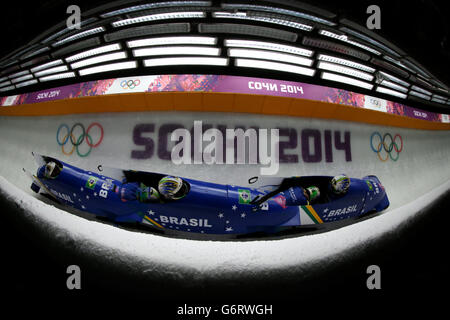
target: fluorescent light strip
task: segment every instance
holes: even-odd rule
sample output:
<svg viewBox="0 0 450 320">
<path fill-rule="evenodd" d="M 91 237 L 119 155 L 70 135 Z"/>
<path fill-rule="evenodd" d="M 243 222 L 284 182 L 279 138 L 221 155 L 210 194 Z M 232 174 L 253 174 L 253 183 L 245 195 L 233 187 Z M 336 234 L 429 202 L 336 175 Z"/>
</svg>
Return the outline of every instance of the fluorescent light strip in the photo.
<svg viewBox="0 0 450 320">
<path fill-rule="evenodd" d="M 238 57 L 260 59 L 271 60 L 289 63 L 303 65 L 310 67 L 313 62 L 313 60 L 306 58 L 289 54 L 284 53 L 280 53 L 268 51 L 247 49 L 239 49 L 233 48 L 228 50 L 228 55 L 231 57 Z"/>
<path fill-rule="evenodd" d="M 13 85 L 11 86 L 0 88 L 0 92 L 10 91 L 11 90 L 15 89 L 15 86 Z"/>
<path fill-rule="evenodd" d="M 34 77 L 30 74 L 26 75 L 25 75 L 11 80 L 12 83 L 16 83 L 27 80 L 31 79 Z"/>
<path fill-rule="evenodd" d="M 408 88 L 406 88 L 395 83 L 387 80 L 383 80 L 380 82 L 380 86 L 381 85 L 406 93 L 408 92 Z"/>
<path fill-rule="evenodd" d="M 397 60 L 389 56 L 385 55 L 384 54 L 383 58 L 388 61 L 397 65 L 405 69 L 414 74 L 417 72 L 408 67 L 404 65 L 404 64 Z"/>
<path fill-rule="evenodd" d="M 447 99 L 448 98 L 439 95 L 433 94 L 432 98 L 435 99 L 443 100 L 446 101 Z"/>
<path fill-rule="evenodd" d="M 312 76 L 315 74 L 315 70 L 313 69 L 297 66 L 290 64 L 286 64 L 261 60 L 247 59 L 239 58 L 235 60 L 235 65 L 238 67 L 244 67 L 264 69 L 294 73 L 308 76 Z"/>
<path fill-rule="evenodd" d="M 410 84 L 394 76 L 389 74 L 382 71 L 378 71 L 378 74 L 381 75 L 382 78 L 385 78 L 389 80 L 397 83 L 403 86 L 408 87 L 410 86 Z"/>
<path fill-rule="evenodd" d="M 11 83 L 11 81 L 7 81 L 0 83 L 0 87 L 7 86 L 5 85 L 10 85 Z M 1 79 L 3 80 L 6 78 Z"/>
<path fill-rule="evenodd" d="M 336 24 L 332 22 L 315 16 L 300 12 L 279 8 L 275 8 L 266 6 L 256 5 L 244 4 L 222 3 L 222 8 L 231 9 L 255 10 L 257 10 L 269 12 L 273 12 L 279 14 L 284 14 L 302 18 L 327 25 L 331 26 L 335 26 Z"/>
<path fill-rule="evenodd" d="M 23 71 L 21 71 L 8 76 L 9 80 L 10 79 L 24 75 L 29 74 L 29 71 L 27 70 Z"/>
<path fill-rule="evenodd" d="M 441 104 L 445 104 L 448 102 L 445 100 L 438 99 L 436 98 L 432 98 L 431 101 L 436 102 Z"/>
<path fill-rule="evenodd" d="M 431 98 L 431 97 L 421 93 L 411 90 L 410 89 L 409 95 L 415 96 L 421 98 L 425 100 L 430 100 Z"/>
<path fill-rule="evenodd" d="M 130 69 L 137 68 L 137 63 L 134 61 L 126 61 L 128 62 L 123 62 L 104 65 L 88 68 L 79 70 L 79 74 L 82 76 L 97 73 L 113 71 L 117 70 Z"/>
<path fill-rule="evenodd" d="M 172 1 L 170 2 L 163 2 L 146 4 L 129 7 L 121 9 L 106 13 L 101 15 L 102 18 L 114 16 L 143 10 L 150 9 L 165 7 L 189 6 L 211 6 L 211 1 Z"/>
<path fill-rule="evenodd" d="M 159 66 L 180 65 L 205 65 L 224 66 L 228 66 L 228 58 L 206 57 L 178 57 L 176 58 L 162 58 L 150 59 L 144 60 L 144 65 L 147 67 Z"/>
<path fill-rule="evenodd" d="M 59 46 L 68 42 L 92 35 L 95 34 L 105 31 L 105 28 L 103 27 L 99 27 L 78 33 L 68 37 L 56 42 L 57 43 L 52 44 L 52 46 Z"/>
<path fill-rule="evenodd" d="M 135 57 L 148 56 L 171 55 L 200 55 L 215 56 L 219 56 L 221 51 L 219 48 L 209 47 L 182 46 L 176 46 L 172 47 L 165 47 L 147 48 L 137 49 L 133 50 L 133 54 Z"/>
<path fill-rule="evenodd" d="M 369 83 L 358 80 L 351 78 L 328 72 L 322 72 L 321 77 L 322 79 L 327 80 L 344 83 L 345 84 L 361 87 L 370 90 L 373 88 L 373 85 Z"/>
<path fill-rule="evenodd" d="M 397 52 L 383 44 L 377 41 L 370 37 L 351 29 L 342 26 L 341 30 L 346 32 L 367 42 L 397 57 L 401 57 L 400 56 Z"/>
<path fill-rule="evenodd" d="M 207 13 L 203 12 L 196 11 L 194 12 L 174 12 L 157 14 L 149 15 L 133 18 L 126 19 L 114 22 L 112 24 L 113 27 L 120 27 L 133 24 L 152 21 L 170 19 L 174 19 L 197 18 L 205 18 Z"/>
<path fill-rule="evenodd" d="M 6 80 L 8 80 L 8 77 L 4 77 L 0 78 L 0 83 Z"/>
<path fill-rule="evenodd" d="M 228 39 L 224 41 L 224 45 L 230 47 L 240 47 L 258 49 L 277 51 L 283 52 L 300 55 L 310 57 L 313 55 L 313 51 L 305 49 L 292 46 L 283 45 L 274 43 L 257 41 L 245 40 L 233 40 Z"/>
<path fill-rule="evenodd" d="M 432 93 L 431 92 L 421 88 L 414 85 L 411 88 L 411 89 L 427 95 L 432 95 Z"/>
<path fill-rule="evenodd" d="M 113 44 L 100 47 L 82 52 L 79 53 L 66 58 L 65 60 L 68 62 L 71 62 L 82 59 L 99 54 L 106 53 L 111 51 L 120 50 L 122 46 L 118 43 L 115 44 Z"/>
<path fill-rule="evenodd" d="M 310 31 L 314 28 L 309 25 L 291 21 L 274 18 L 252 15 L 248 15 L 244 12 L 233 13 L 229 12 L 214 12 L 213 15 L 214 18 L 225 18 L 240 19 L 247 20 L 264 22 L 291 27 L 305 31 Z"/>
<path fill-rule="evenodd" d="M 64 29 L 52 34 L 52 35 L 41 41 L 43 43 L 48 43 L 49 41 L 62 36 L 65 34 L 71 32 L 69 31 L 73 31 L 73 28 L 66 28 Z M 93 17 L 87 19 L 83 19 L 80 23 L 80 27 L 84 27 L 84 26 L 93 22 L 97 21 L 97 18 Z"/>
<path fill-rule="evenodd" d="M 311 46 L 322 49 L 329 50 L 342 54 L 349 55 L 366 61 L 370 60 L 370 55 L 366 53 L 343 44 L 339 44 L 333 41 L 324 40 L 315 38 L 303 37 L 302 44 L 307 46 Z"/>
<path fill-rule="evenodd" d="M 358 42 L 347 39 L 349 38 L 345 35 L 341 35 L 331 32 L 327 30 L 321 30 L 320 29 L 319 34 L 336 39 L 353 45 L 358 47 L 375 54 L 377 55 L 381 55 L 382 54 L 378 51 L 370 47 L 364 45 Z"/>
<path fill-rule="evenodd" d="M 35 72 L 46 69 L 52 67 L 57 66 L 63 64 L 63 62 L 60 58 L 59 60 L 52 61 L 38 66 L 31 69 L 31 72 L 35 73 Z"/>
<path fill-rule="evenodd" d="M 321 69 L 340 73 L 344 74 L 363 79 L 363 80 L 372 81 L 374 77 L 373 75 L 347 67 L 327 62 L 321 61 L 317 64 L 317 68 Z"/>
<path fill-rule="evenodd" d="M 123 59 L 127 58 L 127 54 L 124 52 L 115 52 L 117 53 L 113 53 L 99 56 L 87 59 L 82 60 L 71 64 L 71 68 L 73 69 L 77 69 L 86 66 L 99 63 L 115 60 Z"/>
<path fill-rule="evenodd" d="M 27 81 L 17 84 L 16 87 L 17 88 L 23 87 L 31 85 L 38 83 L 39 82 L 35 79 L 34 79 Z"/>
<path fill-rule="evenodd" d="M 39 78 L 39 81 L 42 82 L 54 80 L 64 79 L 67 78 L 71 78 L 75 77 L 75 73 L 73 72 L 67 72 L 65 73 L 61 73 L 44 77 Z"/>
<path fill-rule="evenodd" d="M 34 73 L 35 76 L 38 77 L 39 77 L 50 74 L 55 73 L 66 71 L 68 70 L 68 67 L 64 65 L 62 66 L 60 66 L 49 69 L 46 69 L 46 70 Z"/>
<path fill-rule="evenodd" d="M 396 91 L 386 88 L 378 86 L 376 89 L 376 91 L 382 93 L 398 97 L 405 99 L 407 96 L 407 95 L 400 92 Z"/>
<path fill-rule="evenodd" d="M 157 38 L 152 38 L 136 40 L 131 41 L 127 41 L 127 46 L 130 48 L 143 47 L 147 46 L 166 45 L 186 44 L 209 45 L 215 45 L 217 42 L 217 38 L 213 37 L 161 37 Z"/>
<path fill-rule="evenodd" d="M 348 60 L 332 56 L 321 54 L 319 54 L 318 59 L 318 60 L 330 62 L 343 65 L 371 73 L 375 72 L 375 69 L 371 67 L 358 63 Z"/>
</svg>

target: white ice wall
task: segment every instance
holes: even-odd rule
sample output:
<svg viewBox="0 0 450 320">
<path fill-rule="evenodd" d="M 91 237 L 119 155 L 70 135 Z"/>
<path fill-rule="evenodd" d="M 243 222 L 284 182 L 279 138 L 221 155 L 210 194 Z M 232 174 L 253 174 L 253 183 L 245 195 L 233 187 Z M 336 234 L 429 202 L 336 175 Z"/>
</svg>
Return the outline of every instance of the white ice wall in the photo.
<svg viewBox="0 0 450 320">
<path fill-rule="evenodd" d="M 260 279 L 273 274 L 307 276 L 309 268 L 325 268 L 344 255 L 370 244 L 404 225 L 421 212 L 440 195 L 450 189 L 450 132 L 424 131 L 365 125 L 348 122 L 247 115 L 191 113 L 135 113 L 131 114 L 108 114 L 28 118 L 0 118 L 0 176 L 0 194 L 21 207 L 17 214 L 57 237 L 62 245 L 73 246 L 74 239 L 78 249 L 98 258 L 124 265 L 140 274 L 156 275 L 171 279 L 183 278 L 196 280 L 220 278 L 238 280 L 242 275 Z M 304 128 L 324 130 L 347 130 L 351 132 L 352 162 L 346 162 L 342 153 L 334 152 L 334 163 L 303 163 L 283 165 L 280 169 L 279 175 L 328 174 L 346 172 L 351 176 L 360 177 L 367 174 L 376 174 L 385 186 L 392 205 L 388 211 L 383 214 L 334 231 L 295 238 L 266 241 L 228 242 L 183 240 L 124 230 L 69 214 L 44 203 L 33 197 L 29 188 L 29 182 L 21 170 L 23 166 L 32 170 L 36 167 L 30 154 L 31 150 L 52 156 L 85 168 L 94 168 L 100 163 L 107 165 L 159 171 L 226 183 L 244 183 L 250 176 L 259 174 L 258 166 L 217 166 L 197 165 L 174 167 L 170 162 L 159 160 L 155 157 L 151 160 L 130 160 L 130 151 L 136 149 L 132 137 L 132 130 L 137 123 L 154 123 L 158 126 L 164 123 L 175 122 L 191 127 L 196 119 L 204 122 L 225 124 L 229 127 L 257 125 L 262 128 L 292 127 L 299 133 Z M 69 157 L 62 154 L 56 140 L 56 131 L 61 123 L 66 123 L 70 126 L 81 121 L 86 127 L 93 121 L 99 121 L 104 129 L 104 140 L 100 146 L 92 151 L 88 158 L 83 159 L 74 154 Z M 394 134 L 398 133 L 403 137 L 404 145 L 398 161 L 380 162 L 370 147 L 370 135 L 375 131 Z"/>
</svg>

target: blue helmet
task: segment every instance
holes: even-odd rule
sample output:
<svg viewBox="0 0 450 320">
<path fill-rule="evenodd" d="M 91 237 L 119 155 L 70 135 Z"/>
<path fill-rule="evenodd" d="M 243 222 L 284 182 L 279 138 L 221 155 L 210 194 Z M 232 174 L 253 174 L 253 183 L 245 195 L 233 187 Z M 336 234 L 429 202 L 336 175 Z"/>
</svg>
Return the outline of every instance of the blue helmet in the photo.
<svg viewBox="0 0 450 320">
<path fill-rule="evenodd" d="M 167 176 L 162 178 L 159 182 L 158 187 L 159 193 L 165 197 L 165 198 L 173 200 L 177 200 L 182 198 L 187 195 L 188 190 L 188 186 L 181 178 L 172 176 Z"/>
<path fill-rule="evenodd" d="M 350 185 L 350 178 L 344 174 L 342 174 L 336 176 L 332 178 L 331 183 L 331 187 L 332 191 L 336 194 L 342 194 L 346 193 Z"/>
</svg>

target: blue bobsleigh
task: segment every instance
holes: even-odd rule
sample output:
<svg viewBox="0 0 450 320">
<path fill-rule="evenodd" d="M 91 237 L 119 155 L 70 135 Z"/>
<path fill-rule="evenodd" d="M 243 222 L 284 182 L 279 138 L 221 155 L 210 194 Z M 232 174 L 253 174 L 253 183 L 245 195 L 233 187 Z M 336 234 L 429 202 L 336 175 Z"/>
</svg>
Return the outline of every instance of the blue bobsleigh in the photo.
<svg viewBox="0 0 450 320">
<path fill-rule="evenodd" d="M 332 176 L 312 176 L 281 178 L 250 178 L 248 186 L 234 186 L 183 178 L 190 188 L 185 197 L 176 201 L 162 200 L 150 202 L 140 202 L 138 198 L 124 200 L 118 191 L 132 185 L 144 184 L 158 189 L 158 182 L 165 174 L 128 170 L 98 168 L 99 172 L 86 171 L 51 157 L 34 155 L 40 167 L 35 175 L 30 175 L 33 180 L 31 187 L 33 191 L 43 193 L 62 204 L 103 217 L 118 223 L 135 223 L 144 224 L 157 229 L 209 234 L 246 234 L 256 232 L 266 232 L 271 233 L 292 227 L 318 225 L 343 219 L 356 218 L 369 212 L 385 210 L 390 204 L 384 188 L 376 176 L 366 176 L 361 179 L 351 178 L 351 183 L 347 193 L 339 196 L 331 192 L 330 183 Z M 320 198 L 311 204 L 297 191 L 312 185 L 320 189 Z M 50 179 L 44 176 L 44 166 L 52 160 L 58 167 L 58 175 Z"/>
</svg>

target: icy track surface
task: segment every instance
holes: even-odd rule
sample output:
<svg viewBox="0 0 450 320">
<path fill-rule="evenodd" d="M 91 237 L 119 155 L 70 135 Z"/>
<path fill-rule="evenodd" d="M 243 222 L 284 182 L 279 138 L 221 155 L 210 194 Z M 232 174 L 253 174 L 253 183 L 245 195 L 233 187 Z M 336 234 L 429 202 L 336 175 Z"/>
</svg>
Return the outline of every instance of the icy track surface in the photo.
<svg viewBox="0 0 450 320">
<path fill-rule="evenodd" d="M 27 118 L 0 118 L 0 146 L 1 150 L 0 189 L 2 196 L 21 207 L 18 214 L 24 219 L 30 221 L 70 249 L 75 241 L 77 249 L 103 260 L 125 265 L 138 274 L 158 275 L 173 280 L 180 278 L 238 280 L 242 277 L 262 279 L 269 274 L 275 272 L 286 277 L 306 277 L 310 268 L 323 269 L 339 260 L 364 248 L 411 222 L 441 195 L 450 190 L 450 153 L 450 132 L 423 131 L 364 125 L 347 122 L 295 118 L 245 115 L 193 113 L 134 113 Z M 259 166 L 217 166 L 197 165 L 174 167 L 171 162 L 157 157 L 159 128 L 166 124 L 180 124 L 190 129 L 196 119 L 212 125 L 225 125 L 229 128 L 257 126 L 261 128 L 287 128 L 296 132 L 298 142 L 285 152 L 298 155 L 298 163 L 281 164 L 279 176 L 347 173 L 351 177 L 361 177 L 368 174 L 376 174 L 385 186 L 392 205 L 384 214 L 329 232 L 277 240 L 233 241 L 205 241 L 177 239 L 125 230 L 79 217 L 60 210 L 35 198 L 29 188 L 30 183 L 22 171 L 22 166 L 34 172 L 36 167 L 31 156 L 31 151 L 52 156 L 86 169 L 95 169 L 98 164 L 142 170 L 154 171 L 213 181 L 236 184 L 243 183 L 250 177 L 259 174 Z M 324 130 L 338 131 L 343 138 L 345 130 L 351 133 L 351 161 L 345 158 L 343 151 L 333 149 L 333 162 L 325 162 L 325 155 L 320 162 L 308 163 L 302 160 L 301 133 L 305 129 L 319 130 L 323 148 Z M 56 134 L 59 126 L 64 122 L 70 127 L 79 122 L 87 128 L 91 122 L 99 122 L 104 129 L 104 139 L 98 147 L 93 149 L 89 157 L 81 158 L 75 152 L 70 156 L 62 155 L 61 148 L 56 141 Z M 397 161 L 380 161 L 370 145 L 370 138 L 374 132 L 402 135 L 403 148 Z M 136 146 L 132 131 L 140 124 L 154 124 L 154 131 L 146 133 L 145 137 L 155 140 L 155 152 L 151 160 L 131 159 L 131 150 L 143 150 L 143 146 Z M 93 128 L 91 132 L 95 142 L 97 134 Z"/>
</svg>

